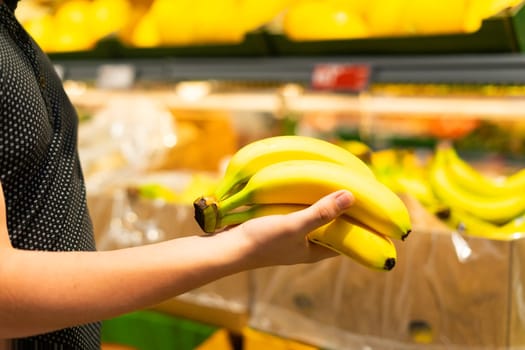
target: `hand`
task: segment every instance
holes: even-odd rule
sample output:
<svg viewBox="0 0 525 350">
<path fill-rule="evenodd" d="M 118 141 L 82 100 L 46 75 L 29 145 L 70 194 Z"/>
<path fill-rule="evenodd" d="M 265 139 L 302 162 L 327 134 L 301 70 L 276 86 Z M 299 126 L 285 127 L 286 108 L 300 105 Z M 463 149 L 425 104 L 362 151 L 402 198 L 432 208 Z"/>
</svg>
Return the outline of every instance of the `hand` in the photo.
<svg viewBox="0 0 525 350">
<path fill-rule="evenodd" d="M 324 197 L 309 207 L 296 212 L 284 215 L 273 215 L 250 220 L 221 234 L 236 234 L 240 240 L 246 240 L 251 253 L 248 259 L 252 260 L 247 264 L 255 268 L 273 265 L 285 265 L 316 262 L 326 258 L 338 255 L 336 252 L 308 241 L 306 235 L 318 227 L 328 223 L 339 215 L 353 203 L 354 197 L 347 191 L 338 191 Z"/>
</svg>

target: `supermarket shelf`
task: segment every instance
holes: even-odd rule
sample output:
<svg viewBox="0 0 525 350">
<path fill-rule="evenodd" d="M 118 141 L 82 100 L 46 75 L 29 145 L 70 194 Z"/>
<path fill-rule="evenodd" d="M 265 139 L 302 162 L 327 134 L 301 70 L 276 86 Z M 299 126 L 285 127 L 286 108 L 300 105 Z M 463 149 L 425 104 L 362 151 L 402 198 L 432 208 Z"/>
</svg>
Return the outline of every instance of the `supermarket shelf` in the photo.
<svg viewBox="0 0 525 350">
<path fill-rule="evenodd" d="M 231 58 L 227 57 L 207 58 L 182 58 L 172 57 L 148 59 L 77 60 L 55 60 L 54 62 L 63 79 L 68 80 L 100 81 L 108 71 L 115 70 L 126 71 L 131 82 L 143 81 L 162 82 L 193 80 L 216 80 L 262 82 L 294 82 L 310 84 L 313 70 L 320 64 L 347 65 L 357 64 L 370 66 L 370 83 L 433 83 L 456 84 L 497 84 L 512 85 L 525 84 L 525 54 L 497 54 L 477 55 L 411 56 L 402 57 L 392 56 L 319 57 L 265 57 Z"/>
<path fill-rule="evenodd" d="M 396 116 L 404 115 L 408 118 L 415 116 L 421 118 L 450 115 L 457 119 L 462 118 L 506 119 L 525 118 L 525 99 L 521 98 L 494 97 L 481 99 L 477 97 L 426 97 L 350 96 L 339 94 L 324 94 L 315 92 L 311 93 L 306 92 L 293 96 L 289 96 L 286 101 L 286 107 L 290 110 L 298 112 L 340 112 L 367 115 L 387 116 L 391 115 Z M 274 113 L 282 107 L 280 98 L 273 92 L 250 92 L 212 93 L 195 100 L 187 100 L 176 94 L 175 90 L 147 90 L 137 89 L 130 91 L 106 91 L 99 89 L 87 89 L 80 91 L 69 89 L 66 84 L 66 90 L 75 105 L 96 109 L 103 106 L 109 98 L 131 98 L 147 96 L 171 108 L 191 110 L 225 110 L 241 112 L 265 112 Z"/>
</svg>

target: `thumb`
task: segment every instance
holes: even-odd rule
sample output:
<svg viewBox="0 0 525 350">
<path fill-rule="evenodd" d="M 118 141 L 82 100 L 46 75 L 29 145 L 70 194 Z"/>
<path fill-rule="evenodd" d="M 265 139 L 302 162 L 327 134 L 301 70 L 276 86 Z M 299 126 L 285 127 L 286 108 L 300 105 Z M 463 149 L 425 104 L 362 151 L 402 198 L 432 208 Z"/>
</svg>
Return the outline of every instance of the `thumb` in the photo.
<svg viewBox="0 0 525 350">
<path fill-rule="evenodd" d="M 310 232 L 323 225 L 328 223 L 340 215 L 353 204 L 355 198 L 348 190 L 339 190 L 325 196 L 320 199 L 319 200 L 303 210 L 293 213 L 300 216 L 299 222 L 304 222 L 303 227 L 306 232 Z"/>
</svg>

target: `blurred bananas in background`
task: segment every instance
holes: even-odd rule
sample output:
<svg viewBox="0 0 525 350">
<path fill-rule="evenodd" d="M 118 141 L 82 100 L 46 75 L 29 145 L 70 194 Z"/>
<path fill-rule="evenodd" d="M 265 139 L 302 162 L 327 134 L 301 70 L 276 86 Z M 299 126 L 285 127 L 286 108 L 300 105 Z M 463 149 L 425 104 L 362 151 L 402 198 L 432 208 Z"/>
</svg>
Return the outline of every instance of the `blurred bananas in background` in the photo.
<svg viewBox="0 0 525 350">
<path fill-rule="evenodd" d="M 192 205 L 194 198 L 204 191 L 209 192 L 214 191 L 219 179 L 212 174 L 200 172 L 194 172 L 189 174 L 188 175 L 188 179 L 181 188 L 176 188 L 160 181 L 155 181 L 146 179 L 141 183 L 133 184 L 128 186 L 128 191 L 141 199 L 159 201 L 169 204 L 184 205 Z"/>
<path fill-rule="evenodd" d="M 374 152 L 371 158 L 371 167 L 375 171 L 377 178 L 398 194 L 408 195 L 416 199 L 429 214 L 434 215 L 450 228 L 466 235 L 501 240 L 515 239 L 525 235 L 525 199 L 522 194 L 525 189 L 525 168 L 516 170 L 509 174 L 490 175 L 480 170 L 463 158 L 450 142 L 441 142 L 427 158 L 420 157 L 413 151 L 408 150 L 386 149 Z"/>
<path fill-rule="evenodd" d="M 323 40 L 456 33 L 469 33 L 477 31 L 481 26 L 483 20 L 520 4 L 522 0 L 373 0 L 365 2 L 357 0 L 190 0 L 58 0 L 47 2 L 33 1 L 20 2 L 18 16 L 25 27 L 46 52 L 57 52 L 87 50 L 92 48 L 102 39 L 109 35 L 116 35 L 124 44 L 137 47 L 177 46 L 184 45 L 222 43 L 235 44 L 243 41 L 246 34 L 262 28 L 274 33 L 283 34 L 293 40 Z"/>
</svg>

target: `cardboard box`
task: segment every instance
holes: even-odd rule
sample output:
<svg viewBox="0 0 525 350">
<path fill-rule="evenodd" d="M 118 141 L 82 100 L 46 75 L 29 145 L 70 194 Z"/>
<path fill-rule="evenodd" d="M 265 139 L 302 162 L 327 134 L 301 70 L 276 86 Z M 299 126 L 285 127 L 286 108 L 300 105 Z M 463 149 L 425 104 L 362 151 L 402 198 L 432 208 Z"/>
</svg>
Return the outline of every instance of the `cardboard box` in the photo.
<svg viewBox="0 0 525 350">
<path fill-rule="evenodd" d="M 250 319 L 251 327 L 330 349 L 368 348 L 379 349 L 424 349 L 425 345 L 432 349 L 503 349 L 525 346 L 525 297 L 523 293 L 525 285 L 525 240 L 521 239 L 509 242 L 463 237 L 456 234 L 431 233 L 416 231 L 404 242 L 398 242 L 398 265 L 390 272 L 375 271 L 362 267 L 344 256 L 311 265 L 269 268 L 257 271 L 254 278 L 254 303 Z"/>
</svg>

